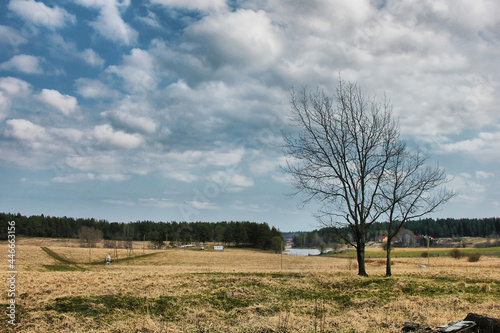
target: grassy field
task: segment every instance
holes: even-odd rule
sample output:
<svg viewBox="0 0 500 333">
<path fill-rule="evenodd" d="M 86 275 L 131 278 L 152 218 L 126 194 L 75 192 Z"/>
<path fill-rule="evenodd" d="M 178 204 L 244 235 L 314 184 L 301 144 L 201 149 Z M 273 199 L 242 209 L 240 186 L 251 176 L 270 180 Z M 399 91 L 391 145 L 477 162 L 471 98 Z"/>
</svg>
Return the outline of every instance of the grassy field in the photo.
<svg viewBox="0 0 500 333">
<path fill-rule="evenodd" d="M 449 256 L 450 251 L 455 248 L 431 248 L 429 251 L 425 248 L 396 248 L 391 252 L 393 258 L 411 258 L 422 257 L 423 252 L 429 252 L 431 257 L 438 257 Z M 496 256 L 500 256 L 500 247 L 490 247 L 486 248 L 459 248 L 458 250 L 466 256 L 471 254 L 478 253 L 482 255 Z M 368 248 L 366 251 L 366 258 L 386 258 L 386 252 L 380 247 L 376 248 Z M 329 256 L 343 258 L 356 257 L 356 252 L 353 250 L 346 253 L 329 254 Z"/>
<path fill-rule="evenodd" d="M 413 321 L 425 326 L 437 326 L 463 318 L 470 312 L 500 318 L 500 258 L 493 256 L 482 256 L 480 261 L 473 263 L 441 256 L 430 258 L 430 267 L 422 267 L 429 260 L 417 256 L 394 259 L 392 278 L 384 278 L 385 264 L 384 259 L 374 258 L 367 259 L 368 278 L 357 277 L 356 261 L 351 258 L 282 256 L 262 251 L 229 248 L 222 252 L 180 249 L 158 250 L 143 250 L 140 244 L 135 244 L 134 258 L 127 258 L 126 249 L 117 250 L 119 259 L 110 266 L 104 266 L 104 259 L 111 250 L 99 248 L 90 250 L 92 264 L 89 264 L 89 249 L 76 247 L 72 241 L 29 239 L 18 239 L 16 257 L 17 278 L 16 295 L 17 332 L 399 332 L 404 322 Z M 2 269 L 4 282 L 8 272 L 6 243 L 0 243 L 4 259 Z M 0 320 L 0 331 L 8 331 L 9 327 L 6 317 Z M 6 284 L 0 303 L 7 307 L 7 285 Z"/>
</svg>

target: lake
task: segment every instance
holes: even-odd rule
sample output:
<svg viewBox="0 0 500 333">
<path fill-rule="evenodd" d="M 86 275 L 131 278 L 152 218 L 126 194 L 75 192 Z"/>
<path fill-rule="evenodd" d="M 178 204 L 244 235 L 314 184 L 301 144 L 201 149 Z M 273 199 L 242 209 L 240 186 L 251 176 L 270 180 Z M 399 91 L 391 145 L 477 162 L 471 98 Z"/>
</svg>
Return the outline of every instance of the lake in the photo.
<svg viewBox="0 0 500 333">
<path fill-rule="evenodd" d="M 320 254 L 320 250 L 318 249 L 300 249 L 290 248 L 286 248 L 283 254 L 292 255 L 304 256 L 313 255 L 318 255 Z"/>
</svg>

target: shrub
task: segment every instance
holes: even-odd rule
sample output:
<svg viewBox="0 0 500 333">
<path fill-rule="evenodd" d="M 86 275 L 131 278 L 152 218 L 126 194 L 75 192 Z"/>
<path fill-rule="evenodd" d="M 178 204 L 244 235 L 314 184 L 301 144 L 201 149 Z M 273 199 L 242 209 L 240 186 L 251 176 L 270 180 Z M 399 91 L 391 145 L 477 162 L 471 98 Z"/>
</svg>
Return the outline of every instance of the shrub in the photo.
<svg viewBox="0 0 500 333">
<path fill-rule="evenodd" d="M 429 256 L 429 252 L 427 251 L 425 251 L 421 253 L 421 257 L 424 258 L 428 258 Z"/>
<path fill-rule="evenodd" d="M 496 247 L 500 247 L 500 240 L 496 239 L 498 240 L 491 240 L 476 244 L 475 245 L 474 247 L 477 248 L 481 248 Z"/>
<path fill-rule="evenodd" d="M 479 253 L 469 254 L 467 261 L 468 259 L 468 262 L 478 262 L 480 260 L 481 254 Z"/>
<path fill-rule="evenodd" d="M 452 258 L 459 259 L 463 256 L 462 252 L 458 249 L 454 249 L 450 250 L 449 254 Z"/>
</svg>

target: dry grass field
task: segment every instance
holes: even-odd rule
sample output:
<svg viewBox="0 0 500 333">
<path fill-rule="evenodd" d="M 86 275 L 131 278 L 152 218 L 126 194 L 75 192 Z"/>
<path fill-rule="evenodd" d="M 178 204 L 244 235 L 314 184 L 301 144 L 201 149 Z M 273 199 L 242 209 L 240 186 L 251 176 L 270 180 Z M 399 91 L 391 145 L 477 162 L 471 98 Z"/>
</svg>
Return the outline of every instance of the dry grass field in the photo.
<svg viewBox="0 0 500 333">
<path fill-rule="evenodd" d="M 368 278 L 357 277 L 356 262 L 351 258 L 283 256 L 261 251 L 229 248 L 223 252 L 180 249 L 156 250 L 143 250 L 141 243 L 134 244 L 135 259 L 115 261 L 110 267 L 103 264 L 106 254 L 114 250 L 96 248 L 91 250 L 93 264 L 88 264 L 89 250 L 78 246 L 74 241 L 31 239 L 18 239 L 16 257 L 17 279 L 16 283 L 17 321 L 16 332 L 399 332 L 404 322 L 411 321 L 433 327 L 464 318 L 470 312 L 500 318 L 500 258 L 483 256 L 475 263 L 443 257 L 430 259 L 431 267 L 421 267 L 428 262 L 423 258 L 394 258 L 393 277 L 385 278 L 385 262 L 381 259 L 367 259 Z M 5 241 L 1 246 L 3 281 L 7 276 L 7 247 Z M 7 319 L 3 318 L 0 323 L 0 331 L 9 331 Z M 6 285 L 0 302 L 4 308 L 8 302 Z M 118 252 L 118 259 L 126 259 L 127 251 L 121 248 Z"/>
</svg>

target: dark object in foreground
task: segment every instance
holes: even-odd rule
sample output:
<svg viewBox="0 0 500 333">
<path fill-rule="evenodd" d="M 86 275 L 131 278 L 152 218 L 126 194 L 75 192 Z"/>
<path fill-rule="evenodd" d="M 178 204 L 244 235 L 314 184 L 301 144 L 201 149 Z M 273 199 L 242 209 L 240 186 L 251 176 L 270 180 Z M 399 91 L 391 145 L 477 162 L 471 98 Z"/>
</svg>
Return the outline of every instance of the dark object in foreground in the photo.
<svg viewBox="0 0 500 333">
<path fill-rule="evenodd" d="M 464 320 L 471 321 L 475 322 L 479 329 L 479 333 L 500 333 L 500 319 L 497 319 L 480 315 L 472 313 L 471 314 L 470 312 Z"/>
<path fill-rule="evenodd" d="M 419 324 L 416 323 L 406 322 L 401 332 L 415 332 L 419 333 L 430 332 L 469 333 L 477 332 L 478 333 L 500 333 L 500 319 L 497 319 L 472 313 L 469 313 L 464 320 L 454 322 L 435 328 L 429 328 L 421 329 Z"/>
</svg>

